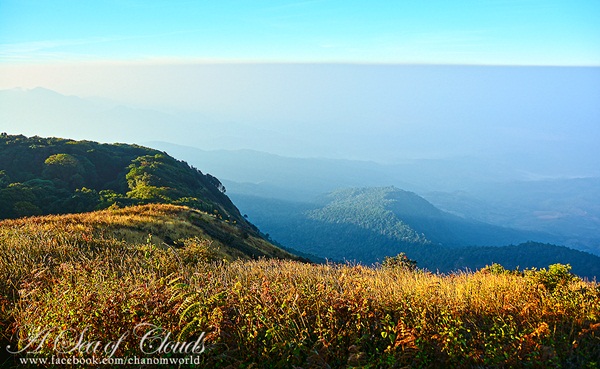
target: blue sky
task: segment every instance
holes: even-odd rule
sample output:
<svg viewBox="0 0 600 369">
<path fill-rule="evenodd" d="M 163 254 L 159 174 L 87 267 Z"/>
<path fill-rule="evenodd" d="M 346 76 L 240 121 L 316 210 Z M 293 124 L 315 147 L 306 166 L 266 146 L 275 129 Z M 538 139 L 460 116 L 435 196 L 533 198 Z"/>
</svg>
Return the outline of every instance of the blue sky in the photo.
<svg viewBox="0 0 600 369">
<path fill-rule="evenodd" d="M 85 0 L 0 0 L 0 62 L 5 64 L 75 62 L 143 62 L 170 63 L 208 61 L 247 62 L 291 62 L 398 63 L 523 65 L 600 65 L 600 1 L 519 0 L 391 1 L 318 0 L 296 1 L 220 1 Z"/>
</svg>

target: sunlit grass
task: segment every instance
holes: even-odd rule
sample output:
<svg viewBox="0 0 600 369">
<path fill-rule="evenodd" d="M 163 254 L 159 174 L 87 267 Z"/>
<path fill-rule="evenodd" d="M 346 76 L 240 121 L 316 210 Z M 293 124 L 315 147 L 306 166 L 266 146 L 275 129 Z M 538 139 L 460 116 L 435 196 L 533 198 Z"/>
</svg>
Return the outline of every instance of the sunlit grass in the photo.
<svg viewBox="0 0 600 369">
<path fill-rule="evenodd" d="M 155 205 L 84 214 L 31 218 L 0 222 L 0 344 L 23 347 L 33 332 L 48 326 L 80 332 L 86 329 L 89 337 L 104 342 L 114 341 L 140 323 L 151 323 L 173 333 L 174 339 L 189 340 L 205 332 L 207 351 L 200 355 L 205 367 L 292 367 L 414 367 L 429 368 L 446 367 L 469 368 L 535 367 L 596 368 L 600 365 L 600 288 L 597 283 L 581 281 L 559 267 L 524 273 L 510 273 L 496 266 L 482 271 L 439 275 L 399 266 L 367 267 L 359 265 L 317 265 L 278 259 L 236 260 L 223 250 L 228 246 L 212 240 L 189 221 L 192 216 L 228 230 L 231 225 L 190 209 L 175 206 Z M 116 355 L 142 355 L 133 335 L 127 337 Z M 40 355 L 57 354 L 48 346 Z M 173 240 L 174 246 L 165 243 L 166 236 Z"/>
<path fill-rule="evenodd" d="M 184 331 L 211 332 L 208 336 L 215 344 L 215 352 L 224 351 L 236 344 L 245 347 L 237 364 L 245 362 L 290 362 L 300 366 L 308 360 L 323 361 L 341 368 L 347 365 L 438 367 L 475 367 L 528 366 L 549 367 L 567 362 L 576 367 L 597 361 L 600 354 L 599 291 L 597 284 L 571 282 L 552 292 L 522 276 L 507 274 L 498 275 L 481 272 L 455 274 L 444 276 L 397 268 L 370 268 L 347 265 L 311 265 L 285 261 L 262 260 L 254 262 L 237 262 L 215 268 L 192 277 L 181 307 L 182 321 L 189 323 Z"/>
</svg>

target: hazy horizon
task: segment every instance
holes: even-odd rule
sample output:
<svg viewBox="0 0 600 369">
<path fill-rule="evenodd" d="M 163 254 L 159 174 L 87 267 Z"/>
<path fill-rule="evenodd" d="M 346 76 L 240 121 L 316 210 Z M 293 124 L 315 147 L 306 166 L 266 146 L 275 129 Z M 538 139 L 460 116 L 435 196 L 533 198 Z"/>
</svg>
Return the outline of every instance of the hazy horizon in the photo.
<svg viewBox="0 0 600 369">
<path fill-rule="evenodd" d="M 80 66 L 76 68 L 53 66 L 53 72 L 39 76 L 28 74 L 44 87 L 62 94 L 83 97 L 78 99 L 38 92 L 34 100 L 11 100 L 5 93 L 0 103 L 4 123 L 0 130 L 16 133 L 62 136 L 109 142 L 134 142 L 163 141 L 210 150 L 250 149 L 291 157 L 341 158 L 391 163 L 414 159 L 474 158 L 515 164 L 535 176 L 584 176 L 599 175 L 600 161 L 600 104 L 600 68 L 366 65 L 312 64 L 220 64 L 214 65 L 162 66 Z M 20 87 L 33 88 L 34 84 L 17 85 L 18 79 L 2 78 L 0 89 Z"/>
</svg>

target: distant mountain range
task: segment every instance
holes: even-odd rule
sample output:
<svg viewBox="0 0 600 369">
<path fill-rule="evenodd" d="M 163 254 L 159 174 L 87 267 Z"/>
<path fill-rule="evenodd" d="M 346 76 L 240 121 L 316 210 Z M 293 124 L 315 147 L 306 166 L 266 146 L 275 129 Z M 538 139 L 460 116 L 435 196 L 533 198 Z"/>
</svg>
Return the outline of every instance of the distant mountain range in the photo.
<svg viewBox="0 0 600 369">
<path fill-rule="evenodd" d="M 208 149 L 226 149 L 244 147 L 253 149 L 266 148 L 273 150 L 282 150 L 290 147 L 309 148 L 313 145 L 308 141 L 298 139 L 289 134 L 252 126 L 243 122 L 219 121 L 199 112 L 177 111 L 163 111 L 158 108 L 132 106 L 108 99 L 91 97 L 68 96 L 46 88 L 39 87 L 32 89 L 14 89 L 0 90 L 0 120 L 3 124 L 1 130 L 13 134 L 65 137 L 83 140 L 92 138 L 97 141 L 109 143 L 116 142 L 140 144 L 158 139 Z"/>
<path fill-rule="evenodd" d="M 534 181 L 518 181 L 499 183 L 483 183 L 466 191 L 438 192 L 427 192 L 422 195 L 438 207 L 464 217 L 468 217 L 492 224 L 502 224 L 508 227 L 537 231 L 552 235 L 551 241 L 600 255 L 600 178 L 572 178 L 570 179 L 553 179 Z"/>
</svg>

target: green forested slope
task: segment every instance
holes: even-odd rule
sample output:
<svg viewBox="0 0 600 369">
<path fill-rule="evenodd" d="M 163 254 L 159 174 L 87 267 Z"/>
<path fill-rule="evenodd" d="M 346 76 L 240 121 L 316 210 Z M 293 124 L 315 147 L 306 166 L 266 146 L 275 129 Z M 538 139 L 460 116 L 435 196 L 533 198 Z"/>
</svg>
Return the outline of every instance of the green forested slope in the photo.
<svg viewBox="0 0 600 369">
<path fill-rule="evenodd" d="M 362 228 L 402 242 L 413 244 L 432 244 L 422 233 L 418 233 L 395 214 L 390 208 L 395 202 L 389 196 L 392 188 L 354 188 L 336 191 L 327 196 L 328 202 L 324 207 L 307 212 L 309 219 L 330 223 L 345 224 L 352 224 Z"/>
<path fill-rule="evenodd" d="M 416 194 L 391 187 L 379 188 L 364 188 L 339 190 L 328 195 L 316 203 L 300 203 L 242 195 L 232 195 L 237 205 L 265 232 L 269 232 L 273 239 L 288 247 L 325 258 L 336 260 L 348 260 L 366 263 L 381 262 L 385 257 L 404 252 L 412 259 L 417 260 L 420 267 L 445 272 L 466 268 L 474 270 L 496 262 L 514 268 L 544 267 L 554 263 L 570 263 L 576 274 L 589 277 L 600 276 L 600 258 L 587 253 L 546 243 L 535 233 L 499 227 L 458 217 L 441 211 Z"/>
<path fill-rule="evenodd" d="M 136 145 L 116 144 L 104 144 L 88 141 L 77 141 L 59 138 L 26 137 L 2 134 L 0 138 L 0 218 L 15 218 L 25 216 L 90 211 L 106 208 L 114 204 L 121 206 L 149 203 L 166 203 L 190 206 L 242 224 L 248 225 L 237 209 L 224 193 L 225 189 L 217 179 L 171 157 L 165 153 Z"/>
</svg>

